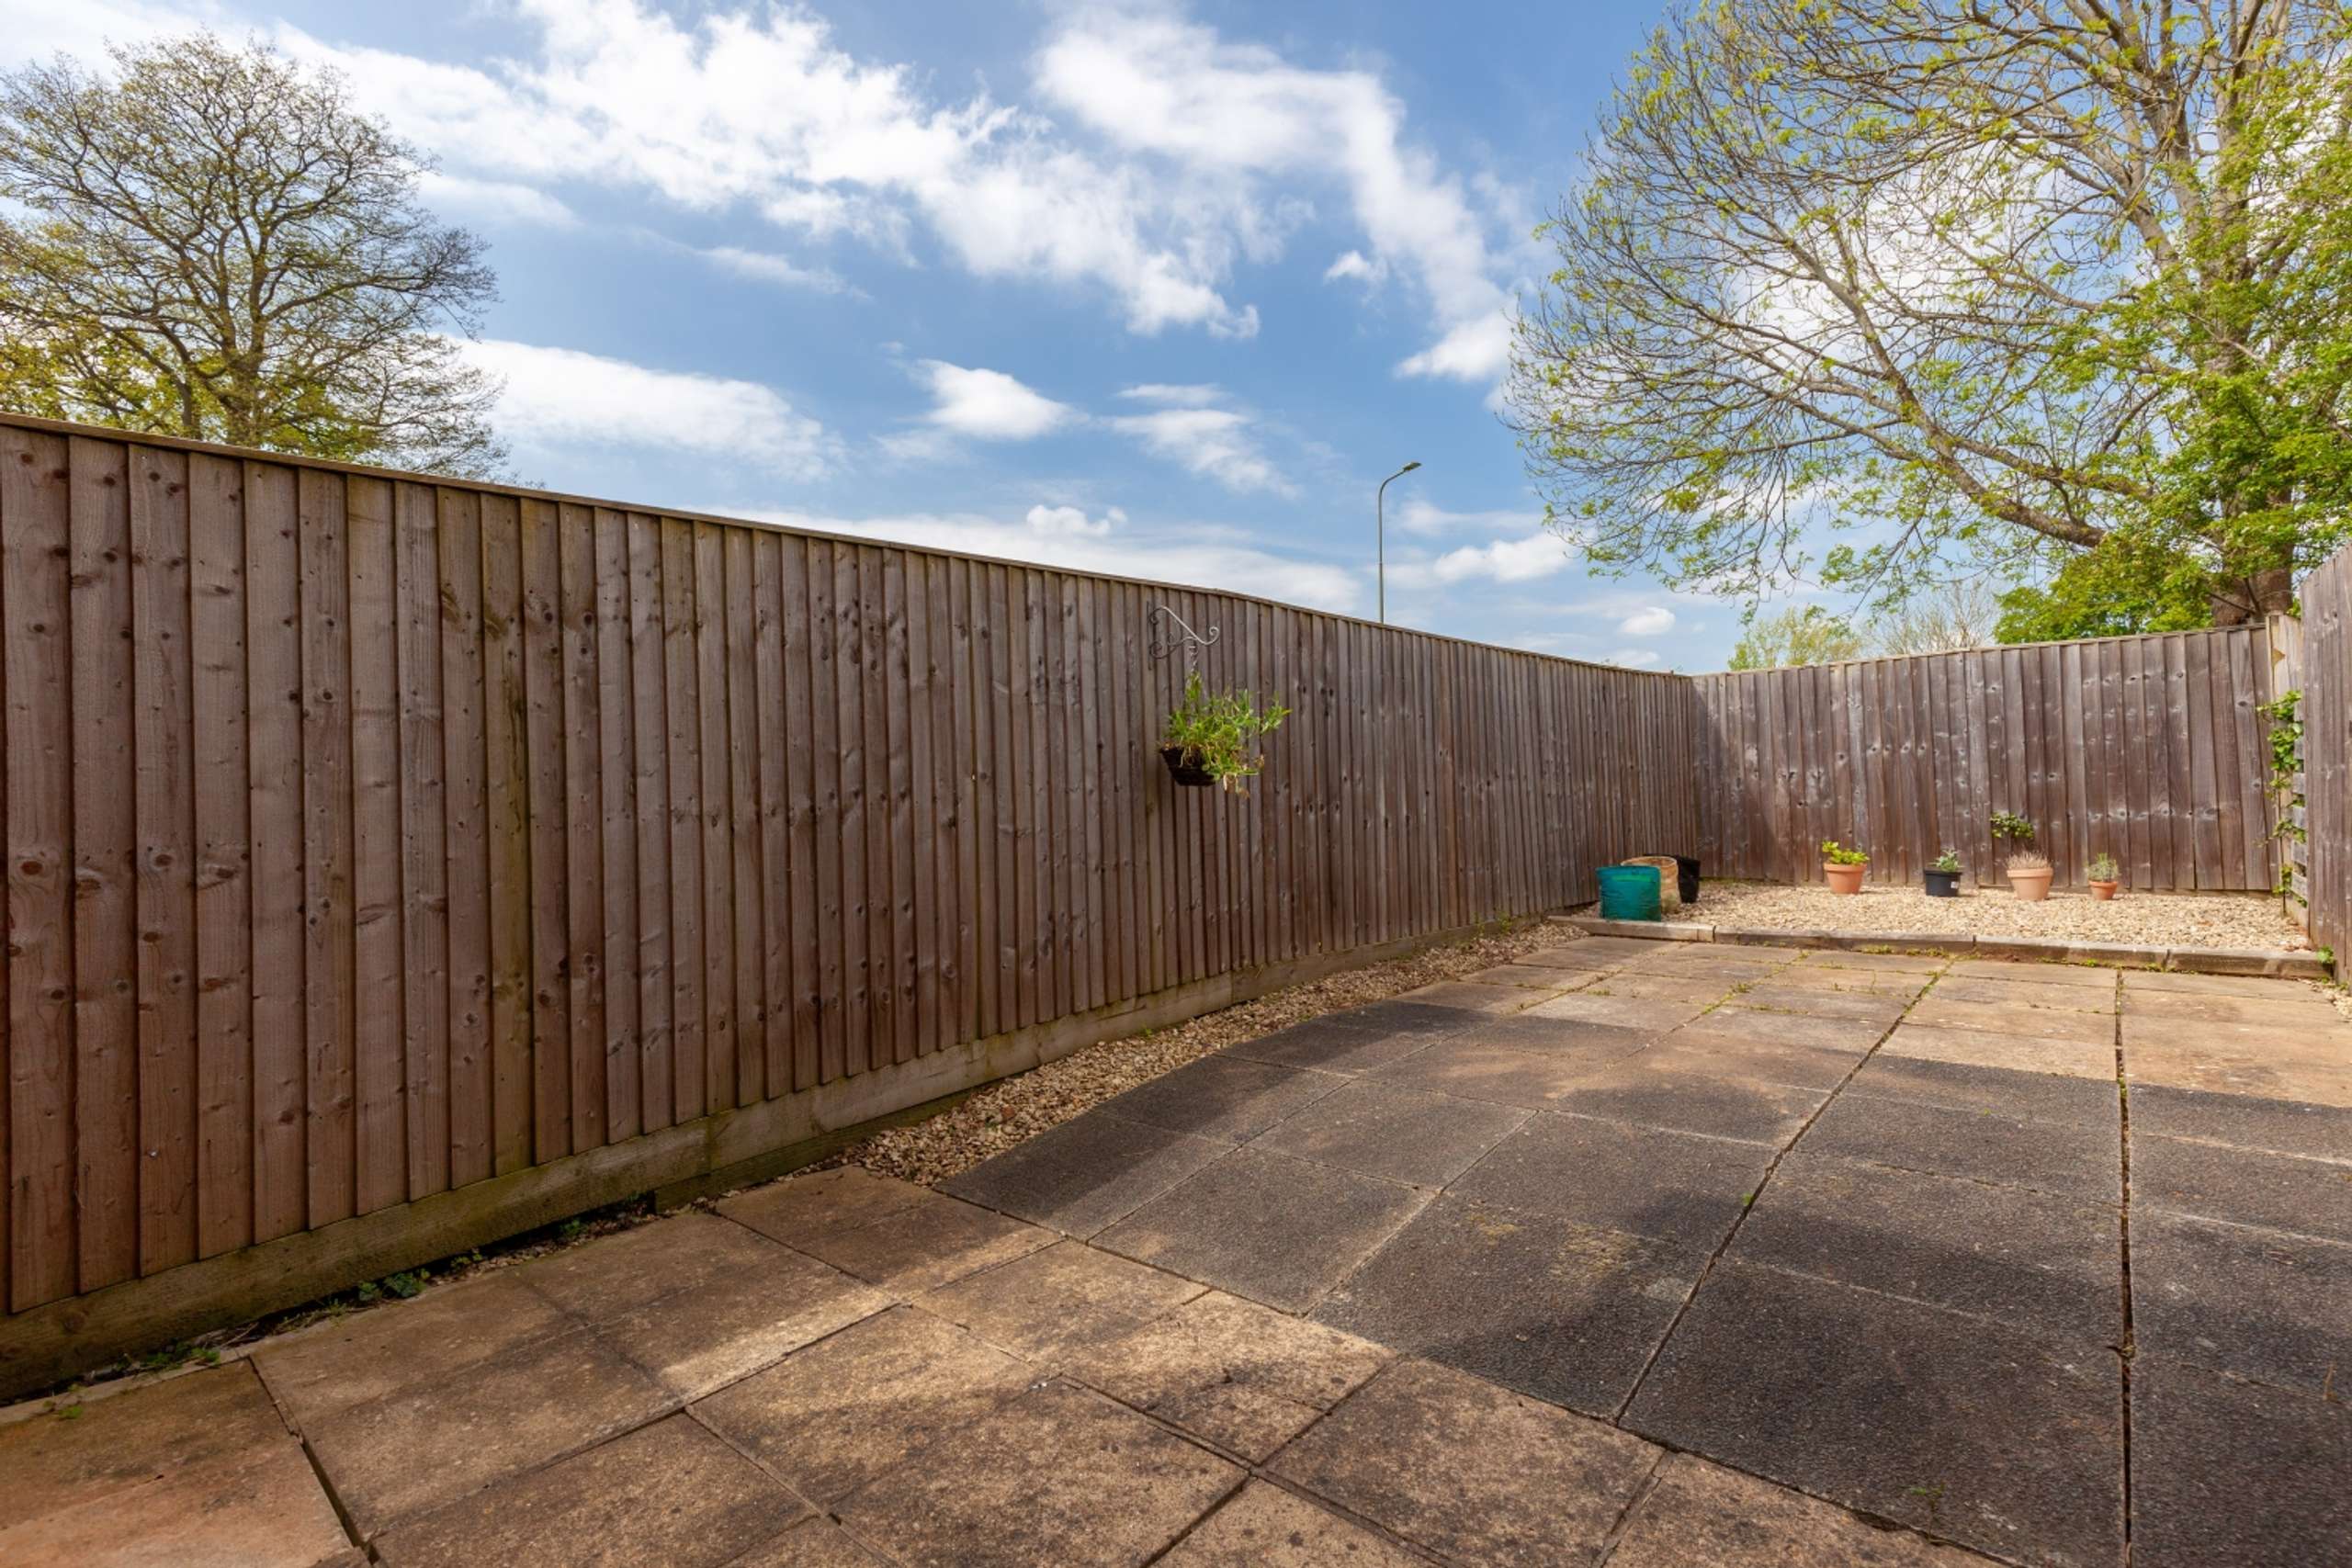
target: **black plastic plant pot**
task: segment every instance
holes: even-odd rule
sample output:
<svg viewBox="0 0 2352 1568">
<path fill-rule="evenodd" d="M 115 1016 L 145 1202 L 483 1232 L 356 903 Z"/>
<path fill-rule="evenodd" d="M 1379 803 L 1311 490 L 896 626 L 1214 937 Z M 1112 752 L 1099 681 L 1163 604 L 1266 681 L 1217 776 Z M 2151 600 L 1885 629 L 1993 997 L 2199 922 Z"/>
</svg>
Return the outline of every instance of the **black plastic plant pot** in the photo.
<svg viewBox="0 0 2352 1568">
<path fill-rule="evenodd" d="M 1215 775 L 1197 762 L 1187 761 L 1187 749 L 1180 746 L 1160 747 L 1160 754 L 1174 783 L 1180 785 L 1196 787 L 1213 786 L 1216 782 Z"/>
<path fill-rule="evenodd" d="M 1951 898 L 1959 897 L 1960 872 L 1928 869 L 1923 872 L 1926 897 L 1933 897 Z"/>
</svg>

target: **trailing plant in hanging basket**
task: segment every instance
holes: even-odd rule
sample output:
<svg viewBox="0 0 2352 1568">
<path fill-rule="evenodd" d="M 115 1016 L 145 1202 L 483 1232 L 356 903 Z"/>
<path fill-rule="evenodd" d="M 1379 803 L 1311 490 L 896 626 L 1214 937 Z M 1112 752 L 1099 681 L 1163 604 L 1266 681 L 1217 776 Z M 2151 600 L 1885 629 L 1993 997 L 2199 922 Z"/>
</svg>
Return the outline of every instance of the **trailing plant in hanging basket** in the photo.
<svg viewBox="0 0 2352 1568">
<path fill-rule="evenodd" d="M 1276 703 L 1260 709 L 1256 694 L 1245 691 L 1208 694 L 1197 671 L 1188 675 L 1182 700 L 1169 715 L 1162 732 L 1160 752 L 1177 784 L 1197 785 L 1216 784 L 1235 794 L 1246 793 L 1242 781 L 1262 770 L 1263 759 L 1254 749 L 1259 739 L 1277 728 L 1292 710 Z"/>
</svg>

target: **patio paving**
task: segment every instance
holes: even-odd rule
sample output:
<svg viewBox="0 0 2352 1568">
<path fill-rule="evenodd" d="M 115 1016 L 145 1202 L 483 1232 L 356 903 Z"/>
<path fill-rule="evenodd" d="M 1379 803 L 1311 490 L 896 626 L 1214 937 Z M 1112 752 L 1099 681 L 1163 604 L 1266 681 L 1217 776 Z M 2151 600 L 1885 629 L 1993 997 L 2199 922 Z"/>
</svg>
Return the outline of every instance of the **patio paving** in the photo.
<svg viewBox="0 0 2352 1568">
<path fill-rule="evenodd" d="M 807 1565 L 1080 1563 L 1393 1568 L 1417 1563 L 1953 1567 L 1977 1561 L 2151 1566 L 2352 1562 L 2352 1032 L 2308 986 L 2097 969 L 1598 939 L 1565 942 L 1501 971 L 1235 1044 L 928 1190 L 847 1168 L 799 1178 L 259 1345 L 248 1358 L 0 1427 L 0 1562 Z"/>
</svg>

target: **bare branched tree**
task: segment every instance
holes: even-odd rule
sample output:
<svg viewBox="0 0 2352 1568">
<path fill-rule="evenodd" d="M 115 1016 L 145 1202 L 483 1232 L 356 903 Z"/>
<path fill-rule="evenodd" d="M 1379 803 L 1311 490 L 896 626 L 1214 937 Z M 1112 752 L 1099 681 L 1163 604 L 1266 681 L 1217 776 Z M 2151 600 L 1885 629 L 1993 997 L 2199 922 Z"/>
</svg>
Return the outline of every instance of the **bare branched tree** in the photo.
<svg viewBox="0 0 2352 1568">
<path fill-rule="evenodd" d="M 114 51 L 112 73 L 92 73 L 67 58 L 0 78 L 0 194 L 21 210 L 0 214 L 0 400 L 20 411 L 241 445 L 469 475 L 495 473 L 504 457 L 488 422 L 498 384 L 465 361 L 452 333 L 470 334 L 495 286 L 477 236 L 436 222 L 417 203 L 418 180 L 430 165 L 378 122 L 353 111 L 337 75 L 305 70 L 262 44 L 240 48 L 200 34 Z"/>
<path fill-rule="evenodd" d="M 1510 401 L 1530 467 L 1560 526 L 1605 565 L 1635 566 L 1748 597 L 1810 573 L 1886 604 L 1935 578 L 1930 564 L 1955 550 L 2003 573 L 2028 575 L 2096 557 L 2110 537 L 2193 563 L 2195 588 L 2222 620 L 2284 606 L 2290 570 L 2333 546 L 2352 506 L 2352 434 L 2343 394 L 2352 373 L 2352 39 L 2345 9 L 2325 0 L 1712 0 L 1661 27 L 1615 99 L 1579 188 L 1548 225 L 1560 264 L 1519 324 Z M 1843 526 L 1854 532 L 1817 556 L 1806 545 Z"/>
<path fill-rule="evenodd" d="M 1910 592 L 1899 604 L 1871 620 L 1867 629 L 1869 642 L 1878 655 L 1895 657 L 1960 651 L 1996 644 L 2004 609 L 2000 586 L 1981 576 L 1964 576 L 1943 581 L 1933 587 Z"/>
</svg>

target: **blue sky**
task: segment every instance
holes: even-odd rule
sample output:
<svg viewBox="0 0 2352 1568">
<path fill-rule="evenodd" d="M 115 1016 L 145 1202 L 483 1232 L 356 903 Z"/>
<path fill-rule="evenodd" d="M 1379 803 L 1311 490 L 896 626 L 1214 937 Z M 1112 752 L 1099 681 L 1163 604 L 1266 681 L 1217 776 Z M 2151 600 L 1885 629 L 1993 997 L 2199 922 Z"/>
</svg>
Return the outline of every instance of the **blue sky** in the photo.
<svg viewBox="0 0 2352 1568">
<path fill-rule="evenodd" d="M 1408 458 L 1425 468 L 1389 488 L 1389 618 L 1458 636 L 1647 667 L 1719 668 L 1736 632 L 1737 608 L 1635 579 L 1595 579 L 1539 522 L 1512 440 L 1494 412 L 1510 309 L 1545 265 L 1528 231 L 1573 180 L 1590 117 L 1657 13 L 1657 0 L 1595 6 L 925 4 L 773 6 L 746 0 L 466 0 L 364 6 L 243 0 L 0 0 L 0 63 L 199 26 L 260 36 L 347 73 L 358 102 L 439 160 L 430 203 L 488 238 L 502 287 L 473 352 L 508 379 L 500 416 L 521 475 L 563 490 L 1227 587 L 1365 615 L 1374 613 L 1373 489 Z"/>
</svg>

